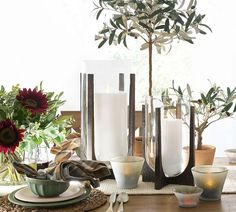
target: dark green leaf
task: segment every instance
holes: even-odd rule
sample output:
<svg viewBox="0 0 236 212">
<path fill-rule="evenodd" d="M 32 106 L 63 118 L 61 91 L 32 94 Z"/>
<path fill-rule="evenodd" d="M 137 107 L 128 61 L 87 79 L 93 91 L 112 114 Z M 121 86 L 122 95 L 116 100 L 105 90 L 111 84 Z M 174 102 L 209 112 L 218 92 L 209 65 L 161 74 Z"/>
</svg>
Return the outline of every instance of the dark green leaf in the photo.
<svg viewBox="0 0 236 212">
<path fill-rule="evenodd" d="M 123 42 L 123 43 L 126 48 L 129 48 L 127 46 L 126 37 L 124 37 Z"/>
<path fill-rule="evenodd" d="M 123 23 L 122 16 L 120 16 L 120 17 L 116 19 L 116 23 L 122 25 L 125 29 L 125 24 Z"/>
<path fill-rule="evenodd" d="M 139 20 L 145 20 L 150 18 L 146 15 L 142 15 L 140 18 L 139 16 Z"/>
<path fill-rule="evenodd" d="M 6 119 L 6 113 L 2 110 L 0 110 L 0 121 Z"/>
<path fill-rule="evenodd" d="M 161 11 L 164 13 L 165 12 L 168 12 L 172 10 L 173 8 L 173 6 L 168 6 L 170 7 L 167 7 Z"/>
<path fill-rule="evenodd" d="M 152 4 L 148 3 L 146 3 L 151 10 L 152 10 Z"/>
<path fill-rule="evenodd" d="M 198 25 L 203 26 L 209 29 L 210 32 L 212 32 L 211 28 L 209 26 L 205 24 L 200 24 Z"/>
<path fill-rule="evenodd" d="M 229 87 L 227 87 L 227 93 L 228 97 L 231 96 L 231 92 Z"/>
<path fill-rule="evenodd" d="M 103 40 L 99 43 L 98 48 L 100 48 L 104 45 L 107 40 L 107 38 L 103 38 Z"/>
<path fill-rule="evenodd" d="M 236 112 L 236 103 L 233 111 L 234 112 Z"/>
<path fill-rule="evenodd" d="M 101 14 L 103 10 L 104 9 L 100 9 L 97 14 L 96 17 L 97 21 L 99 18 L 99 17 Z"/>
<path fill-rule="evenodd" d="M 185 31 L 188 31 L 188 29 L 195 15 L 195 11 L 193 12 L 189 15 L 189 16 L 185 25 Z"/>
<path fill-rule="evenodd" d="M 184 25 L 184 22 L 181 17 L 177 15 L 176 21 L 182 25 Z"/>
<path fill-rule="evenodd" d="M 99 0 L 99 4 L 102 8 L 103 1 L 101 0 Z"/>
<path fill-rule="evenodd" d="M 156 30 L 159 29 L 164 29 L 165 27 L 165 25 L 160 25 L 155 28 Z"/>
<path fill-rule="evenodd" d="M 125 6 L 125 3 L 124 2 L 120 2 L 117 4 L 120 8 L 121 7 Z"/>
<path fill-rule="evenodd" d="M 159 14 L 162 14 L 162 10 L 160 9 L 156 10 L 148 17 L 151 18 L 152 18 Z"/>
<path fill-rule="evenodd" d="M 223 112 L 228 112 L 229 111 L 233 104 L 233 102 L 231 102 L 225 106 L 222 111 Z"/>
<path fill-rule="evenodd" d="M 120 44 L 122 39 L 123 31 L 118 35 L 118 44 Z"/>
<path fill-rule="evenodd" d="M 221 98 L 214 98 L 217 100 L 223 102 L 224 102 L 226 101 Z"/>
<path fill-rule="evenodd" d="M 137 35 L 134 33 L 130 32 L 129 35 L 132 37 L 137 38 Z"/>
<path fill-rule="evenodd" d="M 138 1 L 137 4 L 138 8 L 141 10 L 145 9 L 146 5 L 145 7 L 145 3 L 144 5 L 141 1 Z"/>
<path fill-rule="evenodd" d="M 193 23 L 195 24 L 196 23 L 200 23 L 202 19 L 202 17 L 200 13 L 194 20 Z"/>
<path fill-rule="evenodd" d="M 208 34 L 206 32 L 200 29 L 199 28 L 199 32 L 202 34 Z"/>
<path fill-rule="evenodd" d="M 211 100 L 214 101 L 216 96 L 219 94 L 217 93 L 215 93 L 212 97 L 211 95 Z"/>
<path fill-rule="evenodd" d="M 206 104 L 207 106 L 208 102 L 207 99 L 204 94 L 201 93 L 201 98 L 205 106 Z"/>
<path fill-rule="evenodd" d="M 170 33 L 169 24 L 169 19 L 167 18 L 165 22 L 164 32 L 165 31 L 167 32 Z"/>
<path fill-rule="evenodd" d="M 176 34 L 177 33 L 178 34 L 180 30 L 180 28 L 177 24 L 175 27 Z"/>
<path fill-rule="evenodd" d="M 181 87 L 179 85 L 178 90 L 178 92 L 182 97 L 183 93 Z"/>
<path fill-rule="evenodd" d="M 116 30 L 113 30 L 110 35 L 109 40 L 109 45 L 111 45 L 114 39 L 115 34 Z"/>
<path fill-rule="evenodd" d="M 149 28 L 149 26 L 141 22 L 139 22 L 139 25 L 147 29 Z"/>
<path fill-rule="evenodd" d="M 208 92 L 206 96 L 207 99 L 209 99 L 209 98 L 215 90 L 214 88 L 211 88 Z"/>
<path fill-rule="evenodd" d="M 163 18 L 163 15 L 161 14 L 159 15 L 158 15 L 154 23 L 154 25 L 155 25 L 160 22 Z"/>
<path fill-rule="evenodd" d="M 104 29 L 100 31 L 99 34 L 104 34 L 110 31 L 108 30 L 110 29 Z"/>
<path fill-rule="evenodd" d="M 189 42 L 191 44 L 193 44 L 193 41 L 190 39 L 184 39 L 184 41 Z"/>
<path fill-rule="evenodd" d="M 110 19 L 110 24 L 116 29 L 118 29 L 117 25 L 111 20 L 113 19 Z"/>
<path fill-rule="evenodd" d="M 178 11 L 178 15 L 183 17 L 187 19 L 187 17 L 184 13 L 180 11 L 179 13 Z"/>
</svg>

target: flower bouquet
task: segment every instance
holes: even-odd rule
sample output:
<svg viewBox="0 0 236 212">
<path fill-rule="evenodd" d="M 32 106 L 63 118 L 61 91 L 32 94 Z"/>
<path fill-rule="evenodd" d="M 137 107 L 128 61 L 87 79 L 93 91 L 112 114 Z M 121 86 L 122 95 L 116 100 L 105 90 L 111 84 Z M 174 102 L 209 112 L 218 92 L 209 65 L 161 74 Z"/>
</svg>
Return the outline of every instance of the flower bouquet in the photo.
<svg viewBox="0 0 236 212">
<path fill-rule="evenodd" d="M 69 133 L 69 128 L 71 125 L 71 121 L 70 116 L 58 116 L 57 112 L 59 107 L 64 104 L 65 101 L 60 99 L 63 93 L 57 94 L 53 92 L 43 92 L 42 83 L 31 90 L 26 88 L 21 89 L 18 85 L 12 86 L 12 90 L 8 91 L 2 85 L 0 89 L 0 184 L 3 182 L 8 184 L 20 184 L 24 179 L 15 170 L 12 165 L 13 161 L 21 162 L 25 153 L 34 151 L 37 147 L 43 143 L 49 148 L 52 145 L 56 145 L 65 140 L 65 136 Z"/>
</svg>

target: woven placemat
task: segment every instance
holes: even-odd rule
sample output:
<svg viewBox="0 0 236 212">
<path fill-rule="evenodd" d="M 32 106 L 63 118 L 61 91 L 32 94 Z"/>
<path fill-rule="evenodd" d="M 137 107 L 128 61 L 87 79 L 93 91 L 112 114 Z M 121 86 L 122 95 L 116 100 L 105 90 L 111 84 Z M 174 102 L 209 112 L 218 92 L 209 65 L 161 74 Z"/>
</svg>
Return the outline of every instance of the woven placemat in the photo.
<svg viewBox="0 0 236 212">
<path fill-rule="evenodd" d="M 118 188 L 115 180 L 108 179 L 101 182 L 100 181 L 100 186 L 98 189 L 105 193 L 107 195 L 109 195 L 114 192 L 120 193 L 122 192 L 126 192 L 129 194 L 135 195 L 150 194 L 148 195 L 155 194 L 173 194 L 173 190 L 174 188 L 180 186 L 171 184 L 166 186 L 159 190 L 155 190 L 154 187 L 154 183 L 150 182 L 143 182 L 141 177 L 140 177 L 137 188 L 133 189 L 122 189 Z M 224 186 L 223 191 L 223 193 L 231 194 L 235 194 L 236 192 L 236 167 L 232 167 L 226 166 L 229 170 L 227 176 Z"/>
<path fill-rule="evenodd" d="M 106 203 L 107 199 L 107 197 L 102 191 L 95 189 L 94 188 L 91 192 L 90 196 L 86 199 L 76 204 L 70 205 L 66 207 L 54 209 L 41 209 L 43 208 L 37 209 L 31 209 L 16 205 L 10 202 L 7 198 L 7 196 L 0 198 L 0 212 L 63 212 L 67 211 L 72 212 L 80 212 L 87 211 L 98 208 L 99 207 Z"/>
</svg>

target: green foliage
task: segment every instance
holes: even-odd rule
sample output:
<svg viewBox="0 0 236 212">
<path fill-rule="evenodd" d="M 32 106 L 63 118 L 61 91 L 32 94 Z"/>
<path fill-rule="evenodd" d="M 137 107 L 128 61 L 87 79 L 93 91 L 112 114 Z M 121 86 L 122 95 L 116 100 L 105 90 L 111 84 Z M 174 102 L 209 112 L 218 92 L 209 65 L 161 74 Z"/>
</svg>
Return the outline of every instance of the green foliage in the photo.
<svg viewBox="0 0 236 212">
<path fill-rule="evenodd" d="M 103 27 L 95 37 L 95 40 L 99 41 L 98 48 L 100 48 L 106 44 L 111 45 L 123 44 L 127 49 L 127 38 L 141 39 L 144 42 L 141 45 L 140 50 L 148 49 L 149 82 L 149 95 L 152 96 L 152 54 L 154 47 L 158 54 L 170 51 L 174 40 L 184 41 L 192 44 L 196 34 L 206 34 L 205 29 L 212 30 L 206 24 L 202 23 L 205 16 L 197 13 L 196 9 L 197 1 L 195 0 L 188 0 L 188 4 L 187 6 L 185 0 L 112 0 L 95 0 L 94 4 L 95 6 L 94 10 L 96 13 L 96 19 L 99 19 L 103 14 L 108 20 L 103 20 Z"/>
<path fill-rule="evenodd" d="M 47 110 L 43 113 L 37 113 L 34 115 L 21 104 L 16 98 L 19 93 L 20 89 L 19 85 L 14 85 L 9 92 L 2 85 L 0 91 L 0 121 L 7 119 L 13 120 L 17 128 L 21 129 L 25 129 L 25 134 L 23 140 L 20 144 L 21 149 L 32 149 L 43 142 L 49 147 L 49 143 L 55 143 L 57 144 L 65 140 L 65 136 L 69 133 L 67 128 L 71 126 L 71 117 L 67 116 L 59 116 L 58 111 L 59 107 L 63 105 L 65 101 L 61 99 L 63 92 L 57 94 L 53 92 L 44 92 L 42 87 L 42 83 L 39 84 L 41 85 L 34 87 L 39 91 L 46 95 L 47 99 L 48 106 Z"/>
<path fill-rule="evenodd" d="M 162 97 L 167 96 L 168 101 L 163 102 L 166 105 L 173 105 L 173 95 L 178 98 L 180 102 L 185 105 L 193 105 L 195 108 L 195 118 L 196 116 L 195 127 L 196 133 L 198 136 L 198 145 L 201 149 L 202 141 L 202 134 L 207 127 L 213 123 L 219 120 L 232 116 L 236 111 L 236 86 L 232 89 L 228 87 L 224 90 L 219 86 L 215 84 L 211 84 L 210 88 L 205 92 L 197 93 L 192 90 L 188 83 L 183 90 L 180 86 L 176 87 L 173 81 L 172 87 L 165 90 L 162 94 Z M 183 114 L 184 119 L 189 113 L 189 111 L 185 111 Z"/>
<path fill-rule="evenodd" d="M 111 16 L 107 22 L 105 22 L 103 28 L 98 33 L 95 40 L 101 40 L 98 47 L 100 48 L 105 44 L 108 39 L 108 45 L 115 44 L 119 44 L 123 43 L 125 45 L 127 37 L 140 38 L 146 43 L 150 42 L 156 47 L 158 54 L 165 49 L 164 45 L 170 45 L 174 39 L 182 40 L 191 43 L 196 38 L 192 36 L 197 33 L 206 34 L 204 28 L 211 30 L 208 26 L 202 23 L 205 15 L 197 14 L 196 9 L 197 1 L 189 1 L 189 5 L 179 4 L 182 2 L 170 0 L 148 0 L 144 1 L 132 0 L 99 0 L 94 3 L 96 15 L 96 19 L 99 19 L 103 13 L 110 14 Z"/>
</svg>

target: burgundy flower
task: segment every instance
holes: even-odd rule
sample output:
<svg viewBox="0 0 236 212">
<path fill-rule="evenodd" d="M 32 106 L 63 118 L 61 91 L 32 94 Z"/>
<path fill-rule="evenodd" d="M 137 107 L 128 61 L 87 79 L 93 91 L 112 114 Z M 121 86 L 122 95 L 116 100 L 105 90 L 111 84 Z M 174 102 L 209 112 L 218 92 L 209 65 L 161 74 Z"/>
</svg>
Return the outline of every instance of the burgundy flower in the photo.
<svg viewBox="0 0 236 212">
<path fill-rule="evenodd" d="M 8 153 L 8 152 L 12 153 L 16 150 L 15 149 L 23 139 L 24 135 L 23 132 L 26 131 L 22 129 L 18 129 L 12 121 L 8 119 L 7 119 L 0 122 L 0 152 Z"/>
<path fill-rule="evenodd" d="M 26 109 L 27 109 L 34 115 L 37 113 L 44 113 L 48 108 L 48 101 L 47 96 L 40 91 L 35 90 L 37 89 L 32 89 L 34 90 L 24 88 L 24 89 L 19 91 L 19 93 L 16 97 Z"/>
</svg>

